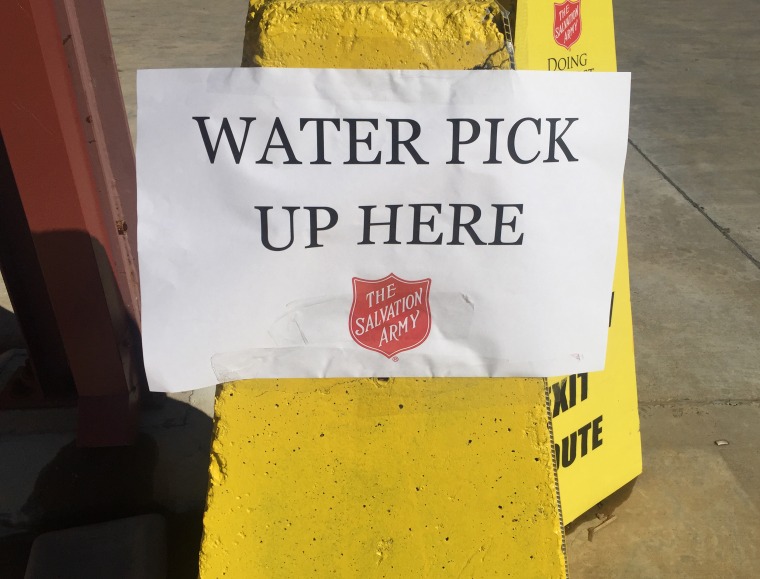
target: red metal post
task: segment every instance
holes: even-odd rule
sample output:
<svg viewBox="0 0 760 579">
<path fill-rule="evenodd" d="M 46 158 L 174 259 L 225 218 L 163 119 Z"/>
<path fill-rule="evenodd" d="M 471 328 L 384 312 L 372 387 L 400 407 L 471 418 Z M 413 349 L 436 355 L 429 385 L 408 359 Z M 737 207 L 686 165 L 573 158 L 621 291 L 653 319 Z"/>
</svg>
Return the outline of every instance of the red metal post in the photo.
<svg viewBox="0 0 760 579">
<path fill-rule="evenodd" d="M 55 0 L 61 38 L 72 75 L 72 83 L 77 99 L 80 123 L 83 128 L 100 200 L 99 205 L 107 225 L 106 230 L 114 252 L 109 256 L 125 306 L 139 327 L 140 313 L 138 268 L 137 264 L 136 225 L 137 219 L 135 158 L 104 6 L 102 0 Z"/>
<path fill-rule="evenodd" d="M 34 369 L 34 377 L 18 384 L 10 382 L 0 395 L 0 408 L 7 407 L 19 408 L 27 406 L 34 407 L 70 403 L 76 392 L 72 375 L 36 254 L 33 239 L 19 195 L 4 143 L 0 136 L 0 266 L 6 287 L 13 303 L 14 312 L 24 335 L 28 353 Z"/>
<path fill-rule="evenodd" d="M 87 10 L 79 10 L 77 1 L 61 0 L 57 17 L 54 0 L 19 0 L 1 3 L 0 16 L 4 31 L 0 38 L 0 126 L 18 197 L 26 218 L 40 272 L 79 399 L 79 442 L 86 445 L 128 444 L 134 439 L 138 397 L 143 380 L 138 331 L 139 309 L 134 247 L 125 231 L 134 222 L 134 162 L 104 14 L 101 2 L 87 2 Z M 14 306 L 28 298 L 11 289 Z"/>
</svg>

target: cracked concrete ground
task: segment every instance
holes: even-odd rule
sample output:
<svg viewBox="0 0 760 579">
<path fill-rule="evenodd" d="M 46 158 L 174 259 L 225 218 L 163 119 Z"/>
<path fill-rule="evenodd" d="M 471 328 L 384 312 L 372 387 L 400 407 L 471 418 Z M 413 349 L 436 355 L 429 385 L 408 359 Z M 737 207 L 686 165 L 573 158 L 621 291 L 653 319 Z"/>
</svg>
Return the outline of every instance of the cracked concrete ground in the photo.
<svg viewBox="0 0 760 579">
<path fill-rule="evenodd" d="M 753 72 L 760 54 L 755 24 L 760 16 L 760 5 L 746 0 L 729 0 L 717 3 L 700 0 L 687 3 L 621 0 L 614 2 L 619 69 L 633 72 L 630 142 L 625 181 L 627 202 L 633 314 L 643 449 L 644 471 L 637 481 L 569 527 L 567 539 L 571 578 L 755 578 L 760 561 L 760 180 L 760 166 L 753 146 L 760 135 L 760 120 L 755 109 L 760 92 L 760 80 Z M 617 514 L 615 521 L 588 540 L 588 529 L 599 523 L 596 514 Z M 730 444 L 717 447 L 715 440 L 727 440 Z"/>
<path fill-rule="evenodd" d="M 630 142 L 626 179 L 633 313 L 644 460 L 642 477 L 567 527 L 569 568 L 573 579 L 755 577 L 760 563 L 760 288 L 760 165 L 753 145 L 760 134 L 760 117 L 754 111 L 760 95 L 760 77 L 753 73 L 760 56 L 756 29 L 760 16 L 760 4 L 746 0 L 671 2 L 616 0 L 615 7 L 619 69 L 633 72 Z M 246 0 L 164 2 L 105 0 L 133 133 L 135 109 L 134 70 L 138 67 L 237 66 L 240 60 Z M 201 391 L 162 401 L 144 414 L 142 430 L 154 440 L 144 451 L 158 454 L 148 496 L 134 498 L 136 504 L 162 505 L 168 510 L 198 514 L 204 499 L 208 419 L 214 392 Z M 3 466 L 3 492 L 0 496 L 0 536 L 23 526 L 23 506 L 29 514 L 45 497 L 33 493 L 37 474 L 66 450 L 73 437 L 74 412 L 64 409 L 22 414 L 5 413 L 0 424 L 0 454 Z M 0 285 L 0 340 L 18 346 L 11 310 Z M 588 530 L 613 513 L 617 517 L 590 540 Z"/>
</svg>

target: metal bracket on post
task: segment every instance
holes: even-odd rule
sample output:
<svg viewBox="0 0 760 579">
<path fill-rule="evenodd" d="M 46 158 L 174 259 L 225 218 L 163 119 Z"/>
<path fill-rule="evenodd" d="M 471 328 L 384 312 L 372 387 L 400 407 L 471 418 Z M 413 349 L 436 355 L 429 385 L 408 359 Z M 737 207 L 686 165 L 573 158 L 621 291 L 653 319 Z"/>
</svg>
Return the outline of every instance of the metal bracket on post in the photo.
<svg viewBox="0 0 760 579">
<path fill-rule="evenodd" d="M 46 336 L 62 354 L 58 370 L 67 366 L 78 394 L 79 416 L 78 442 L 86 446 L 127 445 L 135 438 L 138 397 L 144 383 L 139 334 L 139 291 L 135 244 L 126 231 L 136 224 L 134 157 L 102 2 L 83 2 L 75 0 L 21 0 L 2 4 L 1 19 L 8 25 L 1 39 L 3 76 L 14 80 L 0 87 L 0 125 L 10 171 L 3 171 L 0 195 L 15 202 L 26 221 L 15 226 L 29 242 L 23 261 L 6 259 L 15 249 L 6 245 L 0 253 L 4 275 L 14 280 L 8 286 L 43 391 L 55 390 L 55 374 L 44 371 L 49 361 L 31 346 L 36 328 L 25 321 L 36 318 L 51 331 Z M 35 289 L 32 293 L 19 290 L 25 287 Z"/>
</svg>

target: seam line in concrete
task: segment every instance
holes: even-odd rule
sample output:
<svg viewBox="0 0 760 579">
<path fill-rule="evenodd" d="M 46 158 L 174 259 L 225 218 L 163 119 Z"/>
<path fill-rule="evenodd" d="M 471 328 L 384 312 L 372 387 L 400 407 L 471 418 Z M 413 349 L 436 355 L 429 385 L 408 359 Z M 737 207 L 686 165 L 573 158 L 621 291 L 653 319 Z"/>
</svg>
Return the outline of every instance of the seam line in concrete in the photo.
<svg viewBox="0 0 760 579">
<path fill-rule="evenodd" d="M 666 174 L 664 170 L 645 154 L 639 146 L 629 138 L 628 142 L 660 175 L 664 179 L 689 203 L 701 214 L 730 242 L 755 266 L 760 270 L 760 260 L 756 259 L 752 254 L 728 233 L 728 229 L 720 226 L 705 210 L 704 208 L 695 201 L 671 178 Z"/>
<path fill-rule="evenodd" d="M 639 407 L 656 407 L 679 406 L 733 406 L 756 405 L 760 405 L 760 399 L 756 398 L 748 398 L 744 399 L 722 399 L 698 401 L 692 400 L 671 400 L 639 402 Z"/>
</svg>

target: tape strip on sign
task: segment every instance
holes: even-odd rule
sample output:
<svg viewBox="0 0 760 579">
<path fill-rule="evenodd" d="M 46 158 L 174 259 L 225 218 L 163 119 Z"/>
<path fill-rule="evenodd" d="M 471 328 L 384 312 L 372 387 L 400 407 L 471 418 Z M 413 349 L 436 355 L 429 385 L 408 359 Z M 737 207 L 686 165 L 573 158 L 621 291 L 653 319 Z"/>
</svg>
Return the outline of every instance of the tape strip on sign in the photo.
<svg viewBox="0 0 760 579">
<path fill-rule="evenodd" d="M 449 376 L 547 376 L 600 370 L 604 364 L 627 135 L 630 77 L 624 73 L 565 75 L 542 72 L 285 69 L 142 70 L 138 74 L 138 198 L 143 340 L 149 383 L 154 391 L 192 389 L 234 379 L 265 377 Z"/>
</svg>

